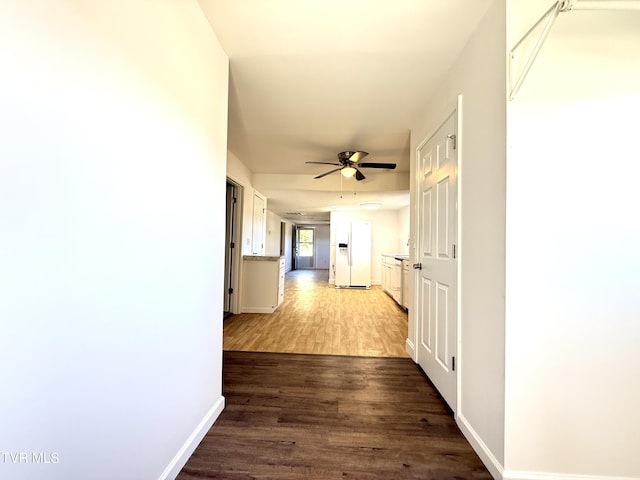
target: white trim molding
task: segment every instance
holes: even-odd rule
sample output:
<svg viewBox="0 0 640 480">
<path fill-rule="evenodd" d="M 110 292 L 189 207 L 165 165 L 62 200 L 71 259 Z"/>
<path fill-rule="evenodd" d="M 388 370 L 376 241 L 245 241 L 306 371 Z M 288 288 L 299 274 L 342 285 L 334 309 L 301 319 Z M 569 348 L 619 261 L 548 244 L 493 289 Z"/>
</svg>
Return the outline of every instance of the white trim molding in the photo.
<svg viewBox="0 0 640 480">
<path fill-rule="evenodd" d="M 190 457 L 223 410 L 225 406 L 225 400 L 224 396 L 220 396 L 191 434 L 159 477 L 159 480 L 171 480 L 175 479 Z"/>
<path fill-rule="evenodd" d="M 496 458 L 488 447 L 466 419 L 463 413 L 459 413 L 455 418 L 460 429 L 492 476 L 496 479 L 507 480 L 504 476 L 504 469 L 500 461 Z"/>
<path fill-rule="evenodd" d="M 459 414 L 456 418 L 457 423 L 461 431 L 490 473 L 497 480 L 638 480 L 638 477 L 607 476 L 565 473 L 524 471 L 514 470 L 505 470 L 503 466 L 490 450 L 466 419 L 463 414 Z"/>
<path fill-rule="evenodd" d="M 518 471 L 508 470 L 503 472 L 502 480 L 637 480 L 639 477 L 621 477 L 593 475 L 567 474 L 548 472 L 538 472 Z"/>
<path fill-rule="evenodd" d="M 405 349 L 407 353 L 411 358 L 413 361 L 417 363 L 417 359 L 415 347 L 413 341 L 409 338 L 406 339 Z"/>
</svg>

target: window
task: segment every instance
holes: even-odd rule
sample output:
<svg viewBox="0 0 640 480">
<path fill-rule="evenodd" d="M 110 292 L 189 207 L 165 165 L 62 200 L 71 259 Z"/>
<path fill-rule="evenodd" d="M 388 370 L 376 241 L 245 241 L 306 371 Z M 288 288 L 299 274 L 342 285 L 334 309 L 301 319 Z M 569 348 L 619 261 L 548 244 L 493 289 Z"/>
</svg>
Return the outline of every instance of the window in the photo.
<svg viewBox="0 0 640 480">
<path fill-rule="evenodd" d="M 313 257 L 314 253 L 314 235 L 315 233 L 313 228 L 298 228 L 297 232 L 298 236 L 298 255 L 302 257 Z"/>
</svg>

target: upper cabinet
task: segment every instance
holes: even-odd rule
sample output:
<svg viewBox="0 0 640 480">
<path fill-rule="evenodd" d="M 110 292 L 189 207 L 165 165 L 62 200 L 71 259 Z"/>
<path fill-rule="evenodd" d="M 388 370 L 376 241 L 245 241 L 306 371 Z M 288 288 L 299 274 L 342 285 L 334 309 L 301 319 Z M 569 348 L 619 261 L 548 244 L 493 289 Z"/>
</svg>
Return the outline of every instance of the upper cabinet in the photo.
<svg viewBox="0 0 640 480">
<path fill-rule="evenodd" d="M 253 200 L 252 227 L 251 253 L 254 255 L 264 255 L 265 239 L 266 213 L 266 198 L 256 191 L 254 191 Z"/>
</svg>

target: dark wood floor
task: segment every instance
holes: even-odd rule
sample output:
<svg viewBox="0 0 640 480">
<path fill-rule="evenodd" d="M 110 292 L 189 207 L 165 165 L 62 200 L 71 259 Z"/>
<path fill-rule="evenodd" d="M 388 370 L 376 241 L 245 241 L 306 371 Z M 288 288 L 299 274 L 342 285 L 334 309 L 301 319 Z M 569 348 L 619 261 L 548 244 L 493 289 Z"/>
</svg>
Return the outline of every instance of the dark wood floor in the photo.
<svg viewBox="0 0 640 480">
<path fill-rule="evenodd" d="M 224 390 L 227 406 L 178 476 L 179 480 L 204 479 L 307 479 L 312 480 L 355 479 L 371 480 L 420 479 L 492 479 L 489 473 L 458 429 L 450 412 L 433 387 L 410 359 L 262 353 L 227 351 L 224 355 Z"/>
</svg>

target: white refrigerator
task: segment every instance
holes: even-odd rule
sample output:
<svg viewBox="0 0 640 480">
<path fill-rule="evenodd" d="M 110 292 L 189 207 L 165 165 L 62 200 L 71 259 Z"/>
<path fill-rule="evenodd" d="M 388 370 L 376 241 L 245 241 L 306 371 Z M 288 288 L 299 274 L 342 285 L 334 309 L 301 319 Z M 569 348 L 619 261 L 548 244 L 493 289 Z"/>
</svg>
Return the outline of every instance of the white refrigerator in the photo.
<svg viewBox="0 0 640 480">
<path fill-rule="evenodd" d="M 370 288 L 371 284 L 371 221 L 352 221 L 354 222 L 339 225 L 336 231 L 335 281 L 336 287 L 351 287 Z"/>
</svg>

